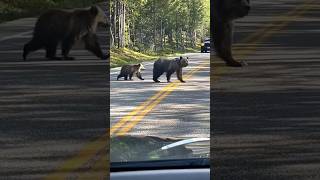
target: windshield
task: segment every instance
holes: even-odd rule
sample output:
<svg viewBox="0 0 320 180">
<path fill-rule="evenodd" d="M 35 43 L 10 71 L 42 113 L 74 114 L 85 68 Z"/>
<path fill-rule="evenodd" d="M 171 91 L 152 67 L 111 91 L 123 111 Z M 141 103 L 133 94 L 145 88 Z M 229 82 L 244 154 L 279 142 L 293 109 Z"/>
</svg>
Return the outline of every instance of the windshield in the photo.
<svg viewBox="0 0 320 180">
<path fill-rule="evenodd" d="M 130 163 L 154 161 L 169 162 L 175 160 L 209 159 L 210 107 L 210 69 L 209 65 L 210 53 L 201 53 L 200 49 L 204 39 L 210 36 L 209 25 L 210 21 L 209 12 L 209 0 L 193 2 L 183 1 L 176 2 L 148 1 L 129 1 L 116 4 L 111 3 L 111 25 L 112 45 L 111 49 L 110 92 L 110 106 L 111 126 L 110 133 L 111 137 L 110 152 L 111 163 L 125 163 L 130 167 Z M 128 11 L 125 19 L 113 11 L 124 5 Z M 156 6 L 156 12 L 148 11 Z M 118 28 L 119 22 L 124 29 Z"/>
</svg>

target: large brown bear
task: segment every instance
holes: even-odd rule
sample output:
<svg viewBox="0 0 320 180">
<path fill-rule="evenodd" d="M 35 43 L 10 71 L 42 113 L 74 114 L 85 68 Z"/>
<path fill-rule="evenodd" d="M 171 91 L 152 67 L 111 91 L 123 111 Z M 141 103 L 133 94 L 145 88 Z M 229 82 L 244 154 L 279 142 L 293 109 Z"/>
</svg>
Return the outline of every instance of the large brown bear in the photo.
<svg viewBox="0 0 320 180">
<path fill-rule="evenodd" d="M 224 60 L 228 66 L 232 66 L 237 67 L 242 66 L 242 64 L 234 59 L 232 53 L 233 26 L 233 21 L 238 18 L 244 17 L 249 14 L 250 8 L 250 0 L 214 0 L 211 4 L 211 11 L 213 14 L 212 22 L 211 23 L 213 26 L 213 34 L 211 35 L 213 38 L 214 47 L 218 56 Z"/>
<path fill-rule="evenodd" d="M 97 26 L 101 23 L 107 25 L 108 21 L 106 16 L 102 9 L 97 6 L 92 6 L 92 7 L 83 9 L 67 10 L 50 10 L 40 16 L 35 26 L 32 40 L 24 46 L 23 59 L 26 60 L 28 53 L 44 48 L 46 51 L 46 57 L 51 60 L 58 60 L 63 59 L 56 56 L 57 47 L 61 42 L 62 55 L 64 60 L 73 60 L 74 58 L 68 56 L 69 52 L 76 41 L 81 40 L 85 43 L 85 48 L 93 53 L 98 57 L 102 59 L 106 59 L 110 56 L 103 53 L 100 47 L 96 33 Z"/>
<path fill-rule="evenodd" d="M 157 79 L 165 72 L 166 72 L 167 82 L 170 82 L 171 75 L 176 72 L 177 76 L 177 77 L 181 82 L 185 82 L 182 77 L 182 68 L 187 67 L 188 65 L 188 56 L 187 58 L 179 57 L 181 58 L 176 58 L 172 60 L 163 59 L 161 58 L 154 62 L 153 73 L 153 81 L 156 82 L 161 82 Z"/>
</svg>

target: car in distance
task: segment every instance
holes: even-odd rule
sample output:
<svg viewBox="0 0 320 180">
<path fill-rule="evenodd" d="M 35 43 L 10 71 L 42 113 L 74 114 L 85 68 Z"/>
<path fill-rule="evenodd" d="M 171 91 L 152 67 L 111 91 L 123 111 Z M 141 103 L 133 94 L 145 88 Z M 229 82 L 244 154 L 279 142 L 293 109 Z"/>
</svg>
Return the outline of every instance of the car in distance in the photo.
<svg viewBox="0 0 320 180">
<path fill-rule="evenodd" d="M 203 43 L 201 47 L 201 53 L 206 53 L 210 51 L 210 38 L 206 38 Z"/>
</svg>

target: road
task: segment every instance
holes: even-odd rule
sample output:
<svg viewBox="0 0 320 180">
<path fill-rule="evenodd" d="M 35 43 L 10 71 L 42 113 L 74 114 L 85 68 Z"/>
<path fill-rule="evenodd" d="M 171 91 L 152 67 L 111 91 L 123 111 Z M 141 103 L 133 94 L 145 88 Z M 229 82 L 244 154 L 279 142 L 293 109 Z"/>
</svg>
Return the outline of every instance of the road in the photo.
<svg viewBox="0 0 320 180">
<path fill-rule="evenodd" d="M 320 33 L 320 5 L 318 1 L 285 0 L 260 0 L 253 2 L 252 11 L 248 17 L 237 21 L 237 28 L 235 34 L 235 56 L 239 59 L 245 60 L 249 65 L 243 68 L 234 68 L 226 67 L 216 57 L 212 55 L 213 65 L 212 88 L 213 102 L 211 122 L 211 151 L 213 178 L 219 180 L 314 180 L 320 179 L 320 95 L 320 45 L 319 41 Z"/>
<path fill-rule="evenodd" d="M 76 57 L 77 61 L 48 61 L 44 59 L 44 51 L 40 51 L 30 54 L 27 62 L 23 62 L 21 58 L 23 45 L 31 38 L 35 18 L 27 18 L 5 23 L 0 25 L 0 79 L 1 89 L 0 118 L 1 122 L 0 131 L 0 177 L 8 179 L 63 179 L 68 178 L 93 179 L 106 177 L 108 168 L 106 151 L 107 139 L 106 127 L 110 126 L 106 118 L 108 104 L 106 94 L 108 86 L 107 79 L 107 61 L 99 60 L 83 49 L 80 43 L 70 54 Z M 208 137 L 209 131 L 209 54 L 194 53 L 185 55 L 190 57 L 190 65 L 184 71 L 184 77 L 187 83 L 164 83 L 156 84 L 151 82 L 152 66 L 151 62 L 144 63 L 147 69 L 142 73 L 146 81 L 115 81 L 115 75 L 120 69 L 111 69 L 111 123 L 114 131 L 114 124 L 144 101 L 161 91 L 160 96 L 151 104 L 141 120 L 132 124 L 124 124 L 121 128 L 131 127 L 124 133 L 130 135 L 148 135 L 185 138 L 192 137 Z M 107 35 L 101 28 L 98 34 L 105 50 Z"/>
<path fill-rule="evenodd" d="M 167 83 L 165 74 L 159 78 L 162 83 L 154 83 L 152 79 L 153 62 L 147 62 L 143 63 L 146 69 L 141 73 L 145 80 L 142 81 L 135 77 L 133 81 L 116 80 L 120 70 L 119 68 L 112 69 L 110 77 L 110 102 L 111 130 L 111 135 L 125 135 L 140 136 L 147 135 L 165 137 L 185 138 L 198 137 L 208 137 L 210 130 L 210 94 L 209 96 L 210 82 L 209 53 L 189 53 L 182 56 L 189 57 L 189 66 L 183 70 L 186 83 L 175 82 Z M 174 73 L 171 80 L 176 80 L 176 76 Z"/>
<path fill-rule="evenodd" d="M 107 170 L 106 151 L 97 155 L 101 159 L 106 160 L 101 163 L 91 165 L 95 168 L 91 175 L 87 173 L 90 169 L 84 165 L 85 159 L 73 159 L 77 154 L 92 141 L 106 134 L 108 123 L 106 119 L 106 109 L 108 105 L 106 91 L 108 87 L 106 80 L 108 62 L 97 59 L 79 45 L 70 53 L 78 59 L 74 61 L 48 61 L 44 59 L 44 51 L 40 51 L 30 54 L 28 62 L 22 62 L 22 47 L 31 37 L 31 33 L 36 18 L 27 18 L 5 23 L 0 25 L 0 124 L 0 179 L 40 179 L 47 177 L 52 179 L 74 177 L 80 176 L 84 178 L 94 179 L 94 177 L 106 177 Z M 103 49 L 107 49 L 107 34 L 104 29 L 99 29 L 99 35 Z M 74 164 L 66 163 L 67 159 L 72 159 Z M 106 137 L 103 144 L 107 142 Z"/>
<path fill-rule="evenodd" d="M 248 62 L 249 66 L 242 68 L 225 67 L 222 62 L 212 57 L 213 63 L 212 89 L 213 105 L 211 109 L 211 149 L 213 173 L 215 179 L 240 180 L 267 180 L 271 179 L 284 180 L 318 180 L 320 171 L 319 90 L 320 47 L 318 41 L 320 33 L 320 9 L 318 1 L 284 0 L 260 0 L 253 2 L 252 11 L 249 16 L 237 22 L 235 56 Z M 105 119 L 107 103 L 106 99 L 106 62 L 98 60 L 85 51 L 78 49 L 72 52 L 80 59 L 76 61 L 43 61 L 43 52 L 33 53 L 31 61 L 21 62 L 21 49 L 26 40 L 30 38 L 30 32 L 34 19 L 25 19 L 18 22 L 1 25 L 0 32 L 0 102 L 0 176 L 9 179 L 39 179 L 48 175 L 53 179 L 57 176 L 67 177 L 90 176 L 83 173 L 94 167 L 95 175 L 101 177 L 106 171 L 106 161 L 101 161 L 104 151 L 96 153 L 103 146 L 100 141 L 104 141 L 106 123 Z M 207 54 L 189 54 L 191 65 L 184 70 L 187 83 L 151 83 L 151 65 L 146 63 L 147 70 L 143 73 L 146 81 L 114 81 L 118 69 L 111 70 L 111 131 L 113 135 L 148 135 L 178 137 L 182 138 L 207 136 L 209 128 L 208 107 L 209 102 L 208 83 L 209 68 L 205 63 Z M 85 158 L 81 159 L 74 157 L 94 153 L 100 161 Z M 142 102 L 148 102 L 148 107 Z M 100 32 L 101 37 L 106 36 Z"/>
</svg>

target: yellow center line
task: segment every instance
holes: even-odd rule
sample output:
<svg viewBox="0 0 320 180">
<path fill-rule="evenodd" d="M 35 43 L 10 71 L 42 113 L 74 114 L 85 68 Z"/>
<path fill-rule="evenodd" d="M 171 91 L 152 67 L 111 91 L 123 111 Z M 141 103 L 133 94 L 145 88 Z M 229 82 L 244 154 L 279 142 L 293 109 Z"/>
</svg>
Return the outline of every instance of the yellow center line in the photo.
<svg viewBox="0 0 320 180">
<path fill-rule="evenodd" d="M 120 124 L 124 124 L 133 117 L 144 109 L 151 103 L 155 100 L 159 98 L 163 93 L 167 93 L 167 89 L 171 89 L 172 86 L 176 86 L 176 81 L 175 83 L 171 83 L 167 85 L 157 93 L 150 98 L 132 111 L 126 117 L 121 119 L 116 125 L 118 125 L 110 129 L 110 133 L 109 130 L 104 136 L 99 138 L 98 140 L 91 142 L 85 147 L 73 158 L 67 161 L 61 166 L 59 168 L 56 172 L 46 177 L 45 179 L 50 180 L 61 180 L 66 178 L 69 174 L 70 173 L 74 171 L 90 160 L 95 154 L 97 152 L 103 148 L 107 147 L 107 141 L 106 143 L 108 137 L 111 133 L 112 130 L 113 134 L 117 129 L 118 128 L 123 126 L 119 126 Z M 191 70 L 191 71 L 187 73 L 186 80 L 189 76 L 190 72 L 192 72 L 195 70 Z"/>
<path fill-rule="evenodd" d="M 174 85 L 172 84 L 174 83 L 169 83 L 171 84 L 167 85 L 162 89 L 156 93 L 156 94 L 149 98 L 144 102 L 140 105 L 138 106 L 127 115 L 125 116 L 121 119 L 114 125 L 112 127 L 110 131 L 110 133 L 111 135 L 115 133 L 119 128 L 123 127 L 124 124 L 146 107 L 156 99 L 162 95 L 165 91 L 167 89 Z"/>
<path fill-rule="evenodd" d="M 98 151 L 107 146 L 107 141 L 109 133 L 105 133 L 103 136 L 94 141 L 89 143 L 73 158 L 67 161 L 61 166 L 53 173 L 43 179 L 50 180 L 62 180 L 69 176 L 67 175 L 80 167 L 94 156 Z"/>
<path fill-rule="evenodd" d="M 95 162 L 95 163 L 92 167 L 93 171 L 85 171 L 78 175 L 78 179 L 81 180 L 105 180 L 107 176 L 108 178 L 109 172 L 109 158 L 107 154 L 105 153 L 99 160 Z"/>
<path fill-rule="evenodd" d="M 178 81 L 174 81 L 174 82 L 167 85 L 150 98 L 148 99 L 143 103 L 136 108 L 127 115 L 125 116 L 121 119 L 111 128 L 110 135 L 112 135 L 119 129 L 125 126 L 122 126 L 125 124 L 133 118 L 138 116 L 137 114 L 140 112 L 144 111 L 145 109 L 151 105 L 160 97 L 165 94 L 168 90 L 172 89 L 173 86 L 174 88 L 176 84 L 180 82 Z M 186 76 L 191 72 L 194 70 L 190 70 L 187 74 Z"/>
<path fill-rule="evenodd" d="M 241 40 L 241 43 L 248 43 L 252 41 L 256 41 L 258 39 L 263 35 L 266 33 L 275 29 L 280 29 L 284 26 L 290 23 L 295 18 L 299 16 L 307 10 L 313 7 L 313 6 L 309 4 L 313 2 L 316 0 L 308 0 L 303 3 L 303 4 L 288 12 L 280 16 L 274 18 L 276 19 L 272 20 L 273 23 L 268 23 L 265 27 L 261 28 L 249 36 Z M 277 26 L 277 22 L 281 22 L 281 24 Z"/>
<path fill-rule="evenodd" d="M 139 114 L 125 126 L 115 135 L 124 135 L 136 126 L 148 113 L 152 111 L 155 106 L 156 106 L 166 97 L 181 84 L 179 81 L 176 81 L 172 83 L 174 85 L 172 85 L 168 88 L 165 89 L 164 93 L 160 96 L 153 102 L 150 105 L 143 109 L 143 111 Z M 192 75 L 200 70 L 204 65 L 208 65 L 208 63 L 202 63 L 194 69 L 189 72 L 188 73 L 185 77 L 185 80 L 188 80 Z"/>
<path fill-rule="evenodd" d="M 94 141 L 86 145 L 77 155 L 70 159 L 66 161 L 60 166 L 51 174 L 50 174 L 44 179 L 56 180 L 65 179 L 69 173 L 73 172 L 87 162 L 101 149 L 106 147 L 108 142 L 108 138 L 111 132 L 115 133 L 116 130 L 124 125 L 129 120 L 143 110 L 140 116 L 137 116 L 138 119 L 129 124 L 131 128 L 124 128 L 123 133 L 119 132 L 117 133 L 123 134 L 127 132 L 137 124 L 147 113 L 151 111 L 154 106 L 155 106 L 172 91 L 179 84 L 172 83 L 164 87 L 165 91 L 160 91 L 149 99 L 144 103 L 133 111 L 128 114 L 128 119 L 124 119 L 120 122 L 119 122 L 106 133 L 101 137 Z M 307 5 L 301 5 L 278 19 L 282 22 L 280 27 L 273 23 L 269 26 L 263 28 L 252 34 L 243 40 L 242 42 L 251 41 L 261 41 L 265 39 L 275 33 L 279 30 L 285 27 L 285 26 L 290 23 L 285 21 L 290 21 L 297 17 L 303 13 L 310 8 L 313 6 L 305 4 Z M 255 50 L 255 48 L 249 50 L 239 51 L 235 51 L 240 54 L 243 51 L 242 56 Z M 305 1 L 305 3 L 310 3 L 316 0 L 308 0 L 310 1 Z M 144 108 L 148 105 L 148 108 Z M 191 73 L 190 78 L 191 76 L 193 73 Z"/>
</svg>

